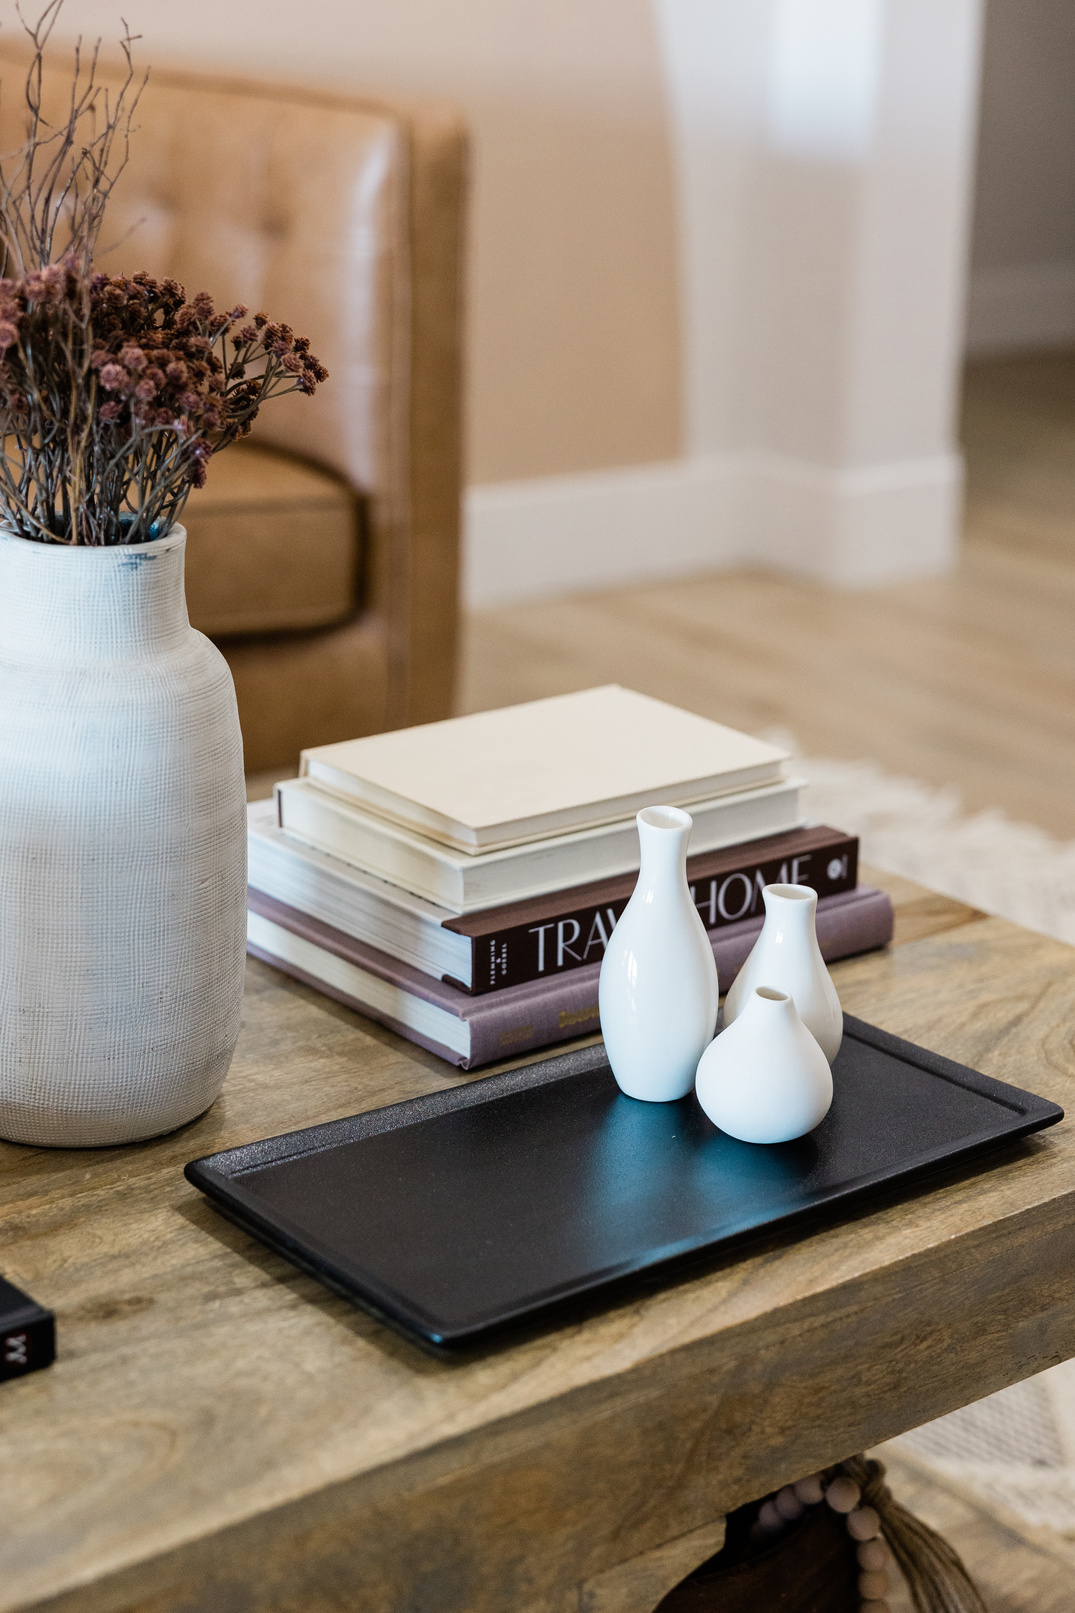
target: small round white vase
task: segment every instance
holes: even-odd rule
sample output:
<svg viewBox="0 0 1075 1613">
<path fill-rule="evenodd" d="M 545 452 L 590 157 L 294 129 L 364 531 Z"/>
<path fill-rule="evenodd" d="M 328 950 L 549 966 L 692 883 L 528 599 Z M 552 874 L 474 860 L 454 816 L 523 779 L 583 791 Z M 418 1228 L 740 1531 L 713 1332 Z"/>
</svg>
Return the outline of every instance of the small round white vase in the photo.
<svg viewBox="0 0 1075 1613">
<path fill-rule="evenodd" d="M 640 843 L 640 871 L 636 888 L 608 943 L 600 971 L 599 1004 L 601 1027 L 611 1068 L 622 1091 L 631 1097 L 657 1102 L 679 1100 L 691 1090 L 699 1057 L 714 1035 L 718 1006 L 718 979 L 712 947 L 690 893 L 686 877 L 686 855 L 692 820 L 688 814 L 671 806 L 643 808 L 636 816 Z"/>
<path fill-rule="evenodd" d="M 44 545 L 0 531 L 0 1137 L 40 1146 L 89 1147 L 127 1142 L 170 1131 L 205 1110 L 218 1095 L 238 1040 L 245 959 L 245 797 L 241 740 L 232 678 L 222 654 L 188 623 L 183 578 L 185 530 L 177 525 L 164 537 L 145 544 L 102 548 Z"/>
<path fill-rule="evenodd" d="M 734 1023 L 723 1030 L 704 1052 L 697 1070 L 696 1090 L 699 1103 L 710 1120 L 728 1135 L 749 1143 L 774 1144 L 793 1140 L 813 1130 L 827 1114 L 833 1097 L 832 1076 L 826 1056 L 797 1013 L 790 995 L 767 986 L 751 991 Z"/>
<path fill-rule="evenodd" d="M 775 884 L 764 887 L 765 918 L 761 934 L 727 994 L 724 1007 L 724 1025 L 728 1028 L 742 1011 L 749 996 L 759 986 L 768 985 L 791 995 L 799 1016 L 818 1042 L 830 1064 L 835 1058 L 842 1041 L 843 1019 L 840 1001 L 817 942 L 815 923 L 818 892 L 806 886 Z"/>
</svg>

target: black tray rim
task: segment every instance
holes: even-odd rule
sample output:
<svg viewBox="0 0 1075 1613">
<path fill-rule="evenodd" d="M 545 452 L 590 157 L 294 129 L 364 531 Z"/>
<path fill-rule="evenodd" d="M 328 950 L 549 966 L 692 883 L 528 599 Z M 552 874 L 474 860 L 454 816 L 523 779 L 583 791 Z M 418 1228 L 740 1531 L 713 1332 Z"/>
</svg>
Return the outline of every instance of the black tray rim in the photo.
<svg viewBox="0 0 1075 1613">
<path fill-rule="evenodd" d="M 902 1189 L 947 1166 L 963 1163 L 1062 1121 L 1064 1109 L 1049 1100 L 966 1067 L 845 1013 L 844 1035 L 990 1100 L 1013 1117 L 1006 1125 L 985 1128 L 909 1159 L 897 1172 L 875 1170 L 839 1183 L 811 1202 L 717 1237 L 698 1234 L 668 1247 L 535 1294 L 518 1306 L 451 1327 L 299 1227 L 285 1215 L 265 1212 L 259 1199 L 241 1184 L 242 1177 L 267 1166 L 327 1151 L 339 1146 L 607 1067 L 604 1044 L 598 1043 L 424 1095 L 219 1151 L 186 1164 L 183 1175 L 228 1219 L 335 1292 L 414 1343 L 443 1353 L 472 1348 L 507 1330 L 637 1277 L 648 1276 L 709 1249 L 727 1253 L 756 1236 L 797 1230 L 798 1226 L 868 1196 L 873 1188 Z"/>
</svg>

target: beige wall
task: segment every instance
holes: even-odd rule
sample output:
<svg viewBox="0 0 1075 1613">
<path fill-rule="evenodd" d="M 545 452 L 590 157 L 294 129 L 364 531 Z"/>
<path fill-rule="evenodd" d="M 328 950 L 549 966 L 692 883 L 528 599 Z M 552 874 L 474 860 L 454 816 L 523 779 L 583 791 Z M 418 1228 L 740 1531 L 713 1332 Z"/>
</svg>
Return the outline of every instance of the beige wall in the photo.
<svg viewBox="0 0 1075 1613">
<path fill-rule="evenodd" d="M 670 156 L 658 50 L 647 0 L 259 0 L 66 0 L 62 30 L 115 38 L 121 10 L 140 40 L 139 59 L 367 91 L 376 89 L 451 97 L 468 112 L 474 133 L 475 183 L 471 225 L 468 466 L 470 482 L 492 482 L 672 458 L 681 446 L 675 214 Z M 10 3 L 3 8 L 5 27 L 15 24 Z"/>
<path fill-rule="evenodd" d="M 63 28 L 114 37 L 120 7 L 140 34 L 143 59 L 354 90 L 449 95 L 468 112 L 474 133 L 475 182 L 470 261 L 470 410 L 463 592 L 472 605 L 736 564 L 771 564 L 846 583 L 933 572 L 951 563 L 958 529 L 960 462 L 950 433 L 962 335 L 973 125 L 983 0 L 67 0 Z M 1016 16 L 1072 0 L 993 0 Z M 987 286 L 989 307 L 1013 301 L 1007 283 Z M 1053 301 L 1075 307 L 1065 282 Z"/>
</svg>

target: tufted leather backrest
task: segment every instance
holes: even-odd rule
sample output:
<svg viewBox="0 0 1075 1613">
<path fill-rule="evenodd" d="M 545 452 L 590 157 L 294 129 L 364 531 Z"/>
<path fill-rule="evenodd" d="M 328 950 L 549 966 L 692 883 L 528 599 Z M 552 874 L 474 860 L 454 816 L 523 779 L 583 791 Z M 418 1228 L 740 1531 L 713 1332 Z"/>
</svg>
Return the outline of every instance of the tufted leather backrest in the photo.
<svg viewBox="0 0 1075 1613">
<path fill-rule="evenodd" d="M 406 341 L 406 140 L 397 120 L 380 112 L 303 100 L 297 92 L 151 75 L 136 113 L 129 160 L 109 204 L 96 262 L 110 272 L 145 271 L 178 279 L 190 294 L 207 289 L 222 307 L 242 302 L 306 334 L 332 377 L 313 399 L 294 396 L 272 402 L 255 425 L 255 435 L 331 466 L 364 491 L 386 496 L 393 485 L 391 421 L 403 407 L 407 365 L 399 344 Z M 0 95 L 0 138 L 9 152 L 22 136 L 20 97 Z M 60 107 L 69 80 L 57 71 L 47 76 L 47 105 Z"/>
</svg>

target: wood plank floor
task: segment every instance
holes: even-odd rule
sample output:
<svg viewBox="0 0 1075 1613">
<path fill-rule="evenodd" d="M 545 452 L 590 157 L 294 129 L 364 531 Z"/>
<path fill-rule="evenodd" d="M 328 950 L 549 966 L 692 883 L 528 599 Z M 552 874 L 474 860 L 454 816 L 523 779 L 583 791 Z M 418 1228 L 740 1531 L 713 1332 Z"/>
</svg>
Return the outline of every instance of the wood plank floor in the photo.
<svg viewBox="0 0 1075 1613">
<path fill-rule="evenodd" d="M 893 771 L 961 789 L 968 809 L 998 806 L 1063 838 L 1075 837 L 1075 353 L 979 363 L 967 370 L 963 429 L 969 467 L 964 547 L 957 573 L 944 579 L 847 592 L 760 572 L 731 572 L 507 607 L 471 616 L 466 626 L 460 709 L 468 712 L 615 680 L 748 730 L 788 728 L 808 752 L 853 759 L 867 756 Z"/>
<path fill-rule="evenodd" d="M 1072 1613 L 1075 1603 L 1075 1547 L 1069 1539 L 1022 1523 L 1016 1518 L 999 1518 L 954 1485 L 939 1483 L 926 1469 L 910 1462 L 895 1449 L 883 1447 L 875 1453 L 885 1462 L 892 1491 L 903 1504 L 938 1531 L 955 1548 L 971 1572 L 990 1613 Z M 888 1598 L 890 1613 L 915 1613 L 911 1599 L 901 1581 Z"/>
</svg>

